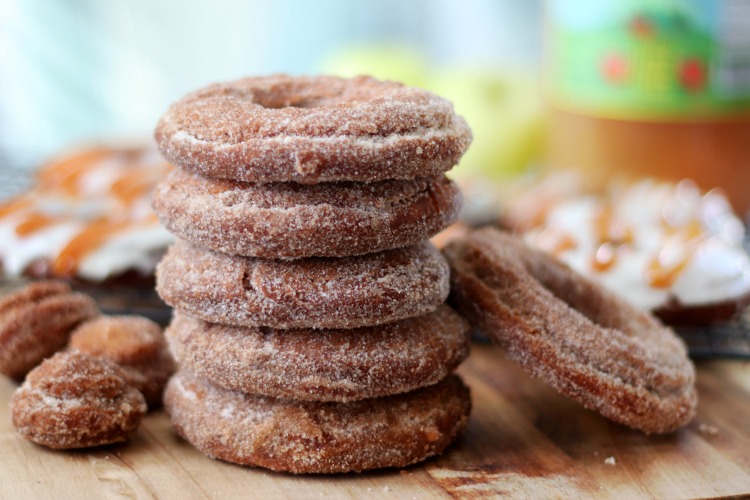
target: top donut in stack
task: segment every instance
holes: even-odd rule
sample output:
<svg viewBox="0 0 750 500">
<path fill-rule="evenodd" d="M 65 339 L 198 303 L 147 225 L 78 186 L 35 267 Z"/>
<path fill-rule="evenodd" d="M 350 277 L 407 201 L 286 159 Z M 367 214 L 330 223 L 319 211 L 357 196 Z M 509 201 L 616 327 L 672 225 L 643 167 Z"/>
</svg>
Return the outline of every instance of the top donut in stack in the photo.
<svg viewBox="0 0 750 500">
<path fill-rule="evenodd" d="M 301 77 L 273 76 L 213 85 L 190 94 L 172 106 L 156 127 L 156 139 L 164 157 L 182 169 L 175 172 L 159 190 L 154 201 L 165 227 L 183 239 L 229 254 L 268 258 L 341 257 L 375 252 L 414 244 L 432 236 L 455 220 L 461 202 L 456 186 L 442 175 L 456 164 L 471 140 L 470 129 L 447 100 L 418 89 L 364 77 L 349 80 L 332 77 Z"/>
<path fill-rule="evenodd" d="M 167 333 L 174 353 L 185 369 L 167 391 L 166 405 L 178 430 L 206 454 L 233 461 L 295 472 L 332 472 L 407 465 L 441 451 L 463 427 L 470 408 L 466 389 L 448 374 L 468 355 L 468 325 L 444 303 L 449 287 L 447 262 L 428 239 L 456 220 L 461 201 L 457 187 L 443 175 L 460 159 L 472 139 L 469 128 L 447 100 L 421 90 L 370 78 L 294 77 L 281 75 L 216 84 L 188 95 L 169 109 L 157 126 L 156 138 L 163 155 L 178 167 L 155 191 L 154 208 L 165 226 L 181 239 L 168 251 L 157 272 L 157 291 L 178 312 Z M 416 404 L 421 415 L 407 415 L 403 422 L 425 420 L 426 441 L 408 438 L 414 430 L 401 425 L 402 438 L 373 435 L 374 443 L 352 451 L 345 441 L 315 445 L 330 454 L 325 458 L 273 449 L 277 461 L 272 463 L 247 440 L 219 450 L 204 426 L 193 425 L 198 411 L 189 409 L 183 388 L 206 382 L 222 391 L 268 398 L 282 398 L 301 412 L 323 411 L 343 416 L 333 424 L 347 431 L 344 414 L 370 411 L 353 404 L 362 399 L 379 398 L 376 407 L 390 412 L 403 403 L 388 398 L 397 395 L 416 402 L 423 387 L 440 385 L 433 402 Z M 216 428 L 229 425 L 229 433 L 239 432 L 235 421 L 216 423 Z M 268 399 L 251 403 L 268 409 Z M 274 441 L 290 444 L 300 436 Z M 315 404 L 340 404 L 323 409 Z M 341 446 L 341 455 L 329 448 Z"/>
</svg>

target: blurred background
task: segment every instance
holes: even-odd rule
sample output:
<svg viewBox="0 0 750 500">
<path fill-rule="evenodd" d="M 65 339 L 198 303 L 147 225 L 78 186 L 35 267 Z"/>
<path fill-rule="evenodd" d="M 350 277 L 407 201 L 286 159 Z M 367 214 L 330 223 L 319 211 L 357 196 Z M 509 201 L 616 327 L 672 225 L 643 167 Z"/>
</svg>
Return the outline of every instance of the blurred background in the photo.
<svg viewBox="0 0 750 500">
<path fill-rule="evenodd" d="M 460 2 L 449 0 L 285 0 L 223 0 L 212 2 L 184 0 L 67 0 L 0 0 L 0 169 L 32 167 L 68 145 L 100 139 L 149 137 L 155 124 L 168 105 L 187 92 L 216 81 L 280 72 L 298 74 L 325 72 L 345 75 L 367 73 L 433 89 L 454 99 L 459 111 L 476 115 L 470 123 L 481 137 L 482 121 L 507 125 L 507 130 L 538 129 L 539 111 L 535 80 L 541 56 L 541 1 L 471 0 Z M 526 144 L 501 162 L 512 162 L 511 169 L 531 160 L 536 144 Z"/>
<path fill-rule="evenodd" d="M 626 174 L 636 178 L 653 176 L 674 180 L 691 177 L 703 191 L 723 187 L 734 207 L 745 215 L 750 207 L 750 119 L 750 0 L 600 0 L 583 11 L 575 0 L 379 0 L 222 0 L 211 2 L 164 0 L 0 0 L 0 176 L 0 184 L 6 192 L 25 178 L 15 173 L 40 165 L 53 154 L 76 144 L 132 140 L 148 143 L 157 118 L 181 95 L 213 82 L 269 73 L 358 75 L 367 74 L 425 88 L 450 98 L 472 128 L 475 140 L 452 176 L 485 187 L 484 179 L 503 180 L 538 166 L 581 170 L 592 183 L 602 185 Z"/>
</svg>

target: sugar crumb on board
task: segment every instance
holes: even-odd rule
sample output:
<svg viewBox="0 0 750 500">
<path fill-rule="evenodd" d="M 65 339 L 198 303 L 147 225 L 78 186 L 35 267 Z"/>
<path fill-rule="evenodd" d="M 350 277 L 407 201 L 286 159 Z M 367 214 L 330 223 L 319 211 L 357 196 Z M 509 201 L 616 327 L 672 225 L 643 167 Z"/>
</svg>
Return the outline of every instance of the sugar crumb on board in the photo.
<svg viewBox="0 0 750 500">
<path fill-rule="evenodd" d="M 710 424 L 704 423 L 700 423 L 698 427 L 698 431 L 702 434 L 708 436 L 716 436 L 720 430 L 715 426 Z"/>
</svg>

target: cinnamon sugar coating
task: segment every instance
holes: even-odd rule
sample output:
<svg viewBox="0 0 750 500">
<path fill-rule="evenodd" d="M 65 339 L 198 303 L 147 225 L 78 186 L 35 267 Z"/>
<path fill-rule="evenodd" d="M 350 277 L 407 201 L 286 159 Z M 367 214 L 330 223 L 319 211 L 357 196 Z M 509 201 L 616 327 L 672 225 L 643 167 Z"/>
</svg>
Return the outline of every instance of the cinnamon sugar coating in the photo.
<svg viewBox="0 0 750 500">
<path fill-rule="evenodd" d="M 183 370 L 169 381 L 165 395 L 165 406 L 177 432 L 204 453 L 211 457 L 235 463 L 294 473 L 336 473 L 390 467 L 404 467 L 442 452 L 462 431 L 467 421 L 470 408 L 469 392 L 458 377 L 452 376 L 433 386 L 400 395 L 346 403 L 303 402 L 250 395 L 221 389 Z"/>
<path fill-rule="evenodd" d="M 673 431 L 689 422 L 694 417 L 697 401 L 694 366 L 688 358 L 684 344 L 671 329 L 664 327 L 653 317 L 637 310 L 622 300 L 573 272 L 570 268 L 538 250 L 531 249 L 518 239 L 492 228 L 486 228 L 450 242 L 444 251 L 451 267 L 452 301 L 463 315 L 508 351 L 509 355 L 535 376 L 542 378 L 557 390 L 610 419 L 648 433 L 664 433 Z"/>
<path fill-rule="evenodd" d="M 156 126 L 155 137 L 163 156 L 177 166 L 208 176 L 260 183 L 290 181 L 308 184 L 337 181 L 369 182 L 390 179 L 410 179 L 441 174 L 455 165 L 471 142 L 471 133 L 463 118 L 455 114 L 449 101 L 426 91 L 362 76 L 350 79 L 327 76 L 301 77 L 274 75 L 211 85 L 189 94 L 171 106 Z"/>
<path fill-rule="evenodd" d="M 127 382 L 143 394 L 150 409 L 160 406 L 164 387 L 175 369 L 175 364 L 169 352 L 161 327 L 150 319 L 139 316 L 102 316 L 82 324 L 72 333 L 69 343 L 70 348 L 106 359 L 122 368 Z"/>
<path fill-rule="evenodd" d="M 177 312 L 166 334 L 171 350 L 182 367 L 202 378 L 227 389 L 267 396 L 316 401 L 350 401 L 402 393 L 436 383 L 446 377 L 468 354 L 470 332 L 467 323 L 448 306 L 444 305 L 432 313 L 384 325 L 344 330 L 275 330 L 267 328 L 237 327 L 208 323 Z"/>
<path fill-rule="evenodd" d="M 169 231 L 198 245 L 230 254 L 268 258 L 339 257 L 364 254 L 415 244 L 432 236 L 455 221 L 460 210 L 461 196 L 455 184 L 443 176 L 410 180 L 393 180 L 367 184 L 347 182 L 304 185 L 293 183 L 253 184 L 227 180 L 211 179 L 177 169 L 157 187 L 154 197 L 154 208 Z"/>
<path fill-rule="evenodd" d="M 146 410 L 146 404 L 142 394 L 125 382 L 125 376 L 120 368 L 102 359 L 79 352 L 61 352 L 46 360 L 28 374 L 24 383 L 13 395 L 10 402 L 12 421 L 17 432 L 23 437 L 34 442 L 51 448 L 64 449 L 91 447 L 125 441 L 136 431 Z"/>
<path fill-rule="evenodd" d="M 179 240 L 170 248 L 157 269 L 157 290 L 164 300 L 178 310 L 211 322 L 242 326 L 265 326 L 273 328 L 353 328 L 387 323 L 432 312 L 446 299 L 449 290 L 448 267 L 440 252 L 428 242 L 409 247 L 356 257 L 334 258 L 308 258 L 289 261 L 240 257 L 205 250 Z"/>
<path fill-rule="evenodd" d="M 88 296 L 73 292 L 68 284 L 61 281 L 39 281 L 33 282 L 14 292 L 0 299 L 0 373 L 19 380 L 43 360 L 64 347 L 68 340 L 70 333 L 79 323 L 100 315 L 96 302 Z"/>
</svg>

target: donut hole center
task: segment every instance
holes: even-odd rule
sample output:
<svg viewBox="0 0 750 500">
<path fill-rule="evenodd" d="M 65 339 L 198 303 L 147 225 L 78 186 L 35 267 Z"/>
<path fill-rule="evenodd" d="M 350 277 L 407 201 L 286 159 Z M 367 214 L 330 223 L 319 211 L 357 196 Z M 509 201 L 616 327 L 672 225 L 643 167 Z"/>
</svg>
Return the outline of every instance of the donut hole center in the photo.
<svg viewBox="0 0 750 500">
<path fill-rule="evenodd" d="M 611 303 L 607 298 L 596 291 L 594 286 L 589 283 L 574 278 L 569 269 L 555 266 L 554 268 L 541 269 L 528 269 L 533 278 L 537 280 L 543 287 L 558 299 L 596 325 L 608 329 L 623 329 L 623 323 L 618 314 L 613 311 Z"/>
<path fill-rule="evenodd" d="M 329 93 L 317 92 L 311 89 L 272 89 L 267 90 L 259 90 L 254 93 L 253 98 L 254 102 L 267 109 L 279 109 L 290 108 L 309 109 L 332 106 L 341 103 L 342 99 L 340 95 L 333 95 Z"/>
<path fill-rule="evenodd" d="M 374 96 L 371 90 L 367 88 L 348 87 L 342 84 L 330 85 L 319 84 L 315 85 L 287 83 L 264 88 L 253 89 L 252 98 L 255 103 L 267 109 L 280 109 L 291 108 L 308 109 L 328 107 L 371 100 Z"/>
<path fill-rule="evenodd" d="M 292 100 L 283 96 L 272 95 L 267 98 L 260 99 L 256 96 L 255 102 L 266 109 L 277 109 L 292 108 L 309 109 L 323 107 L 330 104 L 325 102 L 327 100 L 320 98 L 300 98 Z"/>
</svg>

